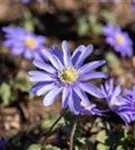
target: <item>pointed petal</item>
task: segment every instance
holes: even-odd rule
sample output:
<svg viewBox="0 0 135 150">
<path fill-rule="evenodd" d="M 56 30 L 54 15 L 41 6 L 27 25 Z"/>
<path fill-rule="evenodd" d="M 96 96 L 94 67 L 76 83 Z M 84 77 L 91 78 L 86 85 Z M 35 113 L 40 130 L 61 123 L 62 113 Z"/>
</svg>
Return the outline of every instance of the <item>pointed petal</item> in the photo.
<svg viewBox="0 0 135 150">
<path fill-rule="evenodd" d="M 75 50 L 72 55 L 72 61 L 73 65 L 74 65 L 76 61 L 85 48 L 85 46 L 83 45 L 79 45 L 81 46 L 78 46 Z"/>
<path fill-rule="evenodd" d="M 55 87 L 54 83 L 53 83 L 46 85 L 38 90 L 36 93 L 37 96 L 40 96 L 45 94 L 49 91 Z"/>
<path fill-rule="evenodd" d="M 109 84 L 109 89 L 108 96 L 111 96 L 112 92 L 113 94 L 114 84 L 114 80 L 112 79 L 110 79 Z"/>
<path fill-rule="evenodd" d="M 50 52 L 58 58 L 59 58 L 59 60 L 63 63 L 61 64 L 65 64 L 63 62 L 63 54 L 61 50 L 54 46 L 53 46 L 50 48 Z"/>
<path fill-rule="evenodd" d="M 60 61 L 58 62 L 55 55 L 51 55 L 53 54 L 51 53 L 45 49 L 43 50 L 41 50 L 41 52 L 45 58 L 47 58 L 54 67 L 58 70 L 62 68 L 63 68 L 63 66 L 61 62 Z"/>
<path fill-rule="evenodd" d="M 50 65 L 40 61 L 36 60 L 34 60 L 33 63 L 36 67 L 50 73 L 55 73 L 57 71 L 55 69 L 50 66 Z"/>
<path fill-rule="evenodd" d="M 132 91 L 128 89 L 124 89 L 124 93 L 127 95 L 131 95 L 130 96 L 134 93 Z"/>
<path fill-rule="evenodd" d="M 55 88 L 48 92 L 43 101 L 43 103 L 45 106 L 49 106 L 56 100 L 57 96 L 61 93 L 62 89 L 63 88 L 56 87 Z"/>
<path fill-rule="evenodd" d="M 97 68 L 101 66 L 107 62 L 103 60 L 99 61 L 94 61 L 84 65 L 80 68 L 79 69 L 79 73 L 82 74 L 92 71 L 92 70 Z"/>
<path fill-rule="evenodd" d="M 73 90 L 71 89 L 69 94 L 68 105 L 70 109 L 74 114 L 78 115 L 79 114 L 80 106 L 80 100 L 78 96 L 74 93 L 73 94 Z"/>
<path fill-rule="evenodd" d="M 67 66 L 71 66 L 71 58 L 70 49 L 68 44 L 67 41 L 63 41 L 62 44 L 63 53 L 63 57 L 64 65 Z"/>
<path fill-rule="evenodd" d="M 62 108 L 66 108 L 68 104 L 69 95 L 69 91 L 68 87 L 64 87 L 63 89 L 62 98 Z"/>
<path fill-rule="evenodd" d="M 103 98 L 104 97 L 101 91 L 95 86 L 89 83 L 90 84 L 86 83 L 80 83 L 78 84 L 80 88 L 81 89 L 86 92 L 93 96 L 94 96 L 98 98 Z"/>
<path fill-rule="evenodd" d="M 28 75 L 33 76 L 44 76 L 48 75 L 46 72 L 42 71 L 32 70 L 34 71 L 30 71 L 29 70 Z"/>
<path fill-rule="evenodd" d="M 14 39 L 11 39 L 7 40 L 3 42 L 3 46 L 8 47 L 10 47 L 14 45 L 15 44 L 15 40 Z"/>
<path fill-rule="evenodd" d="M 35 94 L 37 93 L 37 91 L 44 87 L 46 85 L 50 84 L 50 82 L 39 82 L 37 83 L 31 87 L 30 91 Z"/>
<path fill-rule="evenodd" d="M 79 79 L 82 81 L 85 81 L 93 79 L 103 78 L 107 78 L 108 77 L 108 73 L 102 72 L 93 72 L 89 73 L 81 75 Z"/>
<path fill-rule="evenodd" d="M 15 46 L 13 46 L 11 50 L 12 50 L 12 54 L 15 55 L 19 55 L 23 53 L 24 52 L 24 48 L 23 47 L 19 48 Z"/>
<path fill-rule="evenodd" d="M 49 81 L 54 81 L 54 79 L 47 75 L 41 75 L 39 76 L 31 76 L 29 77 L 31 82 L 36 82 Z"/>
<path fill-rule="evenodd" d="M 111 98 L 112 100 L 116 98 L 122 91 L 122 87 L 119 85 L 118 84 L 114 90 L 113 94 Z"/>
<path fill-rule="evenodd" d="M 106 93 L 106 89 L 105 89 L 103 84 L 100 86 L 101 90 L 101 91 L 104 96 L 104 98 L 107 98 L 108 97 L 108 93 Z"/>
<path fill-rule="evenodd" d="M 87 96 L 78 86 L 74 86 L 74 90 L 76 94 L 80 97 L 81 101 L 82 101 L 87 104 L 89 104 L 89 100 Z"/>
<path fill-rule="evenodd" d="M 81 66 L 86 58 L 91 54 L 93 50 L 93 46 L 92 45 L 88 45 L 82 52 L 79 56 L 75 63 L 75 67 L 77 68 Z"/>
</svg>

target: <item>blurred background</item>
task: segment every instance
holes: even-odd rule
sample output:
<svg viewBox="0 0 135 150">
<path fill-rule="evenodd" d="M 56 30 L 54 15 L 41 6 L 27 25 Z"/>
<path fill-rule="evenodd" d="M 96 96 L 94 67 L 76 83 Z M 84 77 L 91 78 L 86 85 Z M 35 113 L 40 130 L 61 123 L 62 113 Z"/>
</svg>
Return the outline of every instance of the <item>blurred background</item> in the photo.
<svg viewBox="0 0 135 150">
<path fill-rule="evenodd" d="M 54 45 L 60 48 L 62 40 L 68 40 L 72 51 L 80 44 L 88 45 L 90 43 L 94 45 L 94 50 L 93 55 L 88 58 L 88 60 L 101 59 L 107 59 L 107 64 L 102 69 L 110 74 L 110 76 L 115 78 L 117 82 L 127 88 L 131 88 L 135 83 L 135 55 L 134 57 L 135 49 L 135 2 L 131 0 L 4 0 L 0 0 L 0 71 L 0 138 L 5 140 L 7 149 L 20 150 L 18 149 L 27 150 L 40 150 L 40 144 L 41 132 L 46 131 L 61 113 L 61 102 L 58 101 L 50 107 L 44 107 L 42 103 L 43 97 L 37 97 L 30 93 L 29 90 L 32 84 L 29 80 L 27 72 L 34 68 L 32 61 L 34 59 L 27 59 L 21 55 L 15 56 L 12 53 L 11 48 L 3 46 L 3 44 L 6 39 L 5 33 L 2 29 L 5 27 L 21 27 L 37 35 L 43 35 L 46 39 L 43 46 L 48 47 Z M 133 43 L 133 56 L 124 58 L 112 47 L 107 43 L 103 31 L 104 26 L 109 23 L 114 24 L 120 27 L 122 31 L 128 33 L 129 36 Z M 95 128 L 92 129 L 92 135 L 90 129 L 93 118 L 87 117 L 81 121 L 85 123 L 85 131 L 79 132 L 75 141 L 76 145 L 75 150 L 88 150 L 92 149 L 109 150 L 105 143 L 100 145 L 102 147 L 97 147 L 97 141 L 103 143 L 95 137 L 101 129 L 102 122 L 100 118 L 97 118 L 94 123 Z M 69 140 L 68 137 L 72 124 L 65 123 L 65 120 L 61 120 L 51 136 L 49 138 L 47 142 L 47 150 L 56 150 L 67 149 Z M 130 146 L 125 150 L 131 150 L 135 148 L 134 140 L 134 125 L 130 129 L 131 136 L 130 134 L 128 141 Z M 115 137 L 112 145 L 114 146 L 123 136 Z M 38 143 L 36 147 L 30 149 L 30 144 Z M 66 117 L 67 121 L 72 119 L 71 114 Z M 103 131 L 100 136 L 105 137 Z M 95 84 L 101 83 L 100 81 Z M 120 150 L 124 149 L 116 149 Z"/>
</svg>

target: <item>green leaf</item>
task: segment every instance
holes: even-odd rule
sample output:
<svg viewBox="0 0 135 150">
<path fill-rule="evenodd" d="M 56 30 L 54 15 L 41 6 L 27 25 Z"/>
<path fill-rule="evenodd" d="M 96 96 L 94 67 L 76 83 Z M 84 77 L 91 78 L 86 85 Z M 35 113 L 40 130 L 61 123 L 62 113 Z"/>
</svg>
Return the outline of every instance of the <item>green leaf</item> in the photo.
<svg viewBox="0 0 135 150">
<path fill-rule="evenodd" d="M 87 34 L 89 30 L 89 27 L 87 23 L 85 22 L 81 24 L 80 24 L 78 28 L 78 34 L 79 36 L 83 36 Z"/>
<path fill-rule="evenodd" d="M 106 54 L 106 59 L 109 64 L 110 67 L 115 68 L 119 68 L 120 66 L 120 61 L 119 60 L 114 53 L 110 52 Z"/>
<path fill-rule="evenodd" d="M 117 146 L 116 150 L 125 150 L 122 145 L 118 145 L 120 146 Z"/>
<path fill-rule="evenodd" d="M 50 145 L 46 145 L 45 149 L 48 150 L 61 150 L 61 149 L 55 146 Z"/>
<path fill-rule="evenodd" d="M 81 138 L 82 137 L 78 138 L 79 142 L 83 144 L 85 144 L 86 140 L 87 139 L 83 137 Z"/>
<path fill-rule="evenodd" d="M 27 150 L 41 150 L 42 148 L 43 147 L 39 144 L 33 144 L 29 146 Z"/>
<path fill-rule="evenodd" d="M 93 30 L 95 34 L 101 34 L 102 32 L 102 26 L 100 24 L 96 24 L 93 26 Z"/>
<path fill-rule="evenodd" d="M 78 18 L 78 19 L 77 23 L 78 21 L 78 35 L 81 36 L 87 35 L 88 32 L 90 27 L 89 28 L 89 24 L 87 20 L 87 16 L 85 16 Z"/>
<path fill-rule="evenodd" d="M 30 12 L 25 12 L 23 25 L 24 27 L 25 28 L 30 31 L 34 31 L 34 21 Z"/>
<path fill-rule="evenodd" d="M 28 91 L 29 90 L 31 85 L 28 78 L 28 75 L 23 72 L 20 72 L 17 76 L 15 80 L 15 84 L 16 88 L 18 88 L 22 90 L 23 91 Z"/>
<path fill-rule="evenodd" d="M 54 115 L 49 118 L 44 120 L 42 120 L 41 124 L 41 128 L 48 128 L 58 119 L 59 115 Z M 57 124 L 57 126 L 60 125 L 64 125 L 65 121 L 63 117 Z"/>
<path fill-rule="evenodd" d="M 96 140 L 101 143 L 105 144 L 107 139 L 108 139 L 108 137 L 105 130 L 100 131 L 97 135 L 97 136 Z"/>
<path fill-rule="evenodd" d="M 21 146 L 21 136 L 17 136 L 13 138 L 12 143 L 15 147 L 17 147 Z"/>
<path fill-rule="evenodd" d="M 88 18 L 89 23 L 89 27 L 91 30 L 92 32 L 93 30 L 93 33 L 97 34 L 97 35 L 102 33 L 102 26 L 100 22 L 99 24 L 99 22 L 95 16 L 90 15 Z"/>
<path fill-rule="evenodd" d="M 77 146 L 75 146 L 75 150 L 79 150 L 81 149 Z"/>
<path fill-rule="evenodd" d="M 99 143 L 97 146 L 97 150 L 110 150 L 110 147 L 106 145 Z"/>
<path fill-rule="evenodd" d="M 112 12 L 104 10 L 103 12 L 102 10 L 101 16 L 108 22 L 110 22 L 114 24 L 116 23 L 116 15 Z"/>
<path fill-rule="evenodd" d="M 0 87 L 0 96 L 2 100 L 4 105 L 9 105 L 10 101 L 11 94 L 11 90 L 10 86 L 6 83 L 2 83 L 2 85 Z"/>
<path fill-rule="evenodd" d="M 27 150 L 27 148 L 33 144 L 33 140 L 27 136 L 26 136 L 22 134 L 17 134 L 19 135 L 14 136 L 8 140 L 6 146 L 6 150 L 21 150 L 19 149 L 23 150 Z"/>
</svg>

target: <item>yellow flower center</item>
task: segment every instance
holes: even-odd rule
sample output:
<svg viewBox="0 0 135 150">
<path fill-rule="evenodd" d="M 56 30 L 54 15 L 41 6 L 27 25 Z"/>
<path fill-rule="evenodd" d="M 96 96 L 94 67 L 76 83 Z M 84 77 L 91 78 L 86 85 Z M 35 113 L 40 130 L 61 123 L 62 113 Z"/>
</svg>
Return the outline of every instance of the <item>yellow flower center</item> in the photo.
<svg viewBox="0 0 135 150">
<path fill-rule="evenodd" d="M 58 77 L 60 80 L 62 82 L 66 84 L 71 84 L 77 80 L 78 78 L 78 72 L 75 68 L 71 67 L 67 67 L 65 68 L 61 71 L 58 73 Z"/>
<path fill-rule="evenodd" d="M 35 49 L 37 45 L 37 44 L 36 40 L 30 37 L 26 37 L 28 38 L 25 38 L 24 42 L 26 47 L 27 47 L 31 50 Z"/>
<path fill-rule="evenodd" d="M 116 42 L 120 45 L 122 45 L 124 42 L 125 41 L 123 36 L 119 34 L 119 35 L 116 36 Z"/>
</svg>

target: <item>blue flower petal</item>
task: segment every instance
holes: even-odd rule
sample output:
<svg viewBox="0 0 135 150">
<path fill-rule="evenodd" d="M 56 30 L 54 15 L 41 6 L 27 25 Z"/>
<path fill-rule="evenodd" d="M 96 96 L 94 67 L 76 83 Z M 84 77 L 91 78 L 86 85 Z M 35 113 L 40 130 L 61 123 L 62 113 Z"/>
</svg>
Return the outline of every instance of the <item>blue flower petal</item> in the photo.
<svg viewBox="0 0 135 150">
<path fill-rule="evenodd" d="M 76 94 L 80 97 L 81 101 L 82 101 L 87 104 L 89 105 L 89 100 L 87 96 L 78 86 L 74 86 L 73 90 L 74 90 Z"/>
<path fill-rule="evenodd" d="M 74 114 L 78 115 L 80 110 L 80 98 L 76 95 L 72 89 L 71 88 L 68 101 L 68 105 L 70 109 Z"/>
<path fill-rule="evenodd" d="M 70 93 L 68 92 L 70 91 L 69 88 L 70 87 L 65 87 L 63 88 L 62 99 L 62 108 L 66 108 L 68 104 L 69 96 Z"/>
<path fill-rule="evenodd" d="M 22 45 L 18 45 L 14 44 L 13 46 L 12 44 L 12 49 L 11 50 L 13 55 L 19 55 L 24 53 L 24 47 Z"/>
<path fill-rule="evenodd" d="M 24 53 L 24 57 L 28 59 L 31 59 L 33 56 L 32 51 L 28 49 L 25 49 Z"/>
<path fill-rule="evenodd" d="M 101 91 L 104 96 L 104 98 L 108 97 L 108 93 L 107 95 L 106 90 L 104 87 L 104 85 L 102 85 L 100 86 L 101 90 Z M 107 100 L 108 100 L 108 99 L 107 98 Z"/>
<path fill-rule="evenodd" d="M 62 88 L 56 87 L 55 86 L 52 90 L 47 93 L 43 101 L 43 103 L 45 106 L 49 106 L 57 99 L 58 95 L 62 92 Z"/>
<path fill-rule="evenodd" d="M 92 79 L 103 78 L 107 78 L 108 77 L 108 73 L 102 72 L 89 72 L 91 73 L 83 74 L 81 75 L 79 79 L 79 80 L 83 81 L 87 81 Z"/>
<path fill-rule="evenodd" d="M 68 44 L 67 41 L 63 41 L 62 43 L 63 55 L 63 61 L 65 66 L 71 66 L 71 58 L 70 49 Z"/>
<path fill-rule="evenodd" d="M 38 90 L 36 93 L 37 96 L 45 95 L 45 94 L 55 87 L 54 83 L 49 83 L 51 84 L 46 85 Z"/>
<path fill-rule="evenodd" d="M 49 74 L 46 74 L 48 73 L 41 71 L 39 71 L 35 70 L 37 71 L 34 70 L 33 71 L 29 71 L 28 74 L 31 76 L 43 76 L 43 77 Z"/>
<path fill-rule="evenodd" d="M 54 72 L 55 74 L 56 70 L 50 66 L 50 65 L 40 61 L 36 60 L 34 61 L 33 62 L 33 63 L 36 67 L 45 71 L 53 74 Z"/>
<path fill-rule="evenodd" d="M 44 49 L 44 50 L 41 51 L 41 52 L 45 58 L 47 58 L 54 67 L 59 70 L 59 69 L 63 68 L 63 66 L 61 62 L 59 60 L 59 63 L 54 55 L 53 55 L 48 51 Z"/>
<path fill-rule="evenodd" d="M 93 70 L 94 69 L 95 69 L 101 66 L 107 62 L 103 60 L 99 61 L 97 61 L 91 62 L 87 64 L 86 64 L 79 68 L 79 73 L 82 74 L 87 73 Z"/>
<path fill-rule="evenodd" d="M 101 91 L 95 86 L 89 83 L 90 84 L 86 83 L 81 83 L 81 82 L 78 84 L 81 89 L 86 92 L 93 96 L 94 96 L 98 98 L 103 98 L 104 97 Z"/>
<path fill-rule="evenodd" d="M 111 98 L 111 99 L 115 99 L 116 96 L 117 98 L 118 94 L 119 96 L 122 91 L 122 87 L 119 85 L 117 85 L 113 92 L 113 94 Z"/>
<path fill-rule="evenodd" d="M 85 46 L 83 45 L 79 45 L 81 46 L 78 46 L 75 50 L 72 55 L 72 61 L 73 65 L 74 65 L 78 58 L 85 48 Z"/>
<path fill-rule="evenodd" d="M 78 68 L 82 65 L 85 59 L 91 54 L 93 50 L 93 46 L 92 45 L 88 45 L 79 56 L 75 63 L 75 67 Z"/>
<path fill-rule="evenodd" d="M 52 77 L 45 74 L 39 73 L 41 74 L 39 79 L 39 76 L 34 75 L 36 76 L 30 76 L 29 79 L 30 77 L 30 81 L 35 82 L 49 81 L 54 81 L 54 77 L 53 79 Z"/>
<path fill-rule="evenodd" d="M 51 83 L 52 82 L 39 82 L 35 84 L 31 87 L 30 91 L 34 94 L 36 94 L 38 90 L 39 90 L 45 86 Z"/>
<path fill-rule="evenodd" d="M 38 91 L 46 86 L 49 86 L 47 85 L 52 84 L 52 82 L 39 82 L 35 84 L 31 87 L 30 91 L 34 94 L 37 94 Z"/>
<path fill-rule="evenodd" d="M 63 64 L 64 64 L 63 59 L 63 55 L 62 51 L 57 48 L 58 47 L 52 46 L 49 51 L 53 54 L 51 55 L 55 55 L 62 63 Z"/>
</svg>

